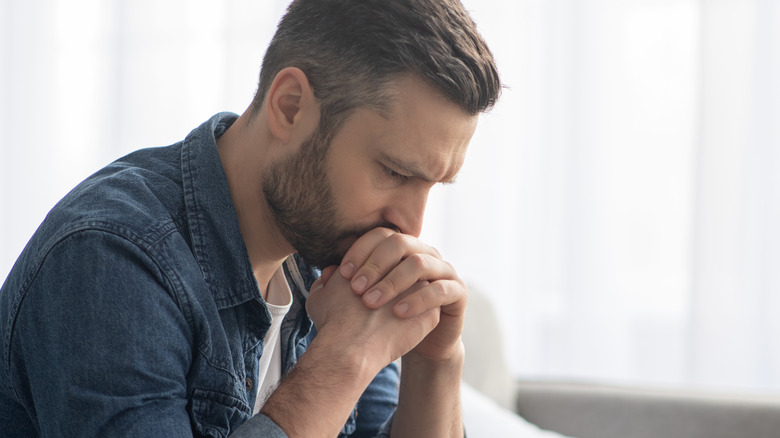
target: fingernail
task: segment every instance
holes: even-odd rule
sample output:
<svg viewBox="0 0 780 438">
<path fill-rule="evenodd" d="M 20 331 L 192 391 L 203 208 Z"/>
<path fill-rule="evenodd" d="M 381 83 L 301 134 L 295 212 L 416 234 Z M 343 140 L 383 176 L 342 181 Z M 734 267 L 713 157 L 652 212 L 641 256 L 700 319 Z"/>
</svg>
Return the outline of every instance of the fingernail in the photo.
<svg viewBox="0 0 780 438">
<path fill-rule="evenodd" d="M 374 304 L 378 302 L 381 297 L 382 293 L 378 290 L 373 290 L 365 295 L 364 298 L 365 301 L 370 304 Z"/>
<path fill-rule="evenodd" d="M 366 287 L 368 282 L 367 278 L 364 276 L 360 276 L 352 282 L 352 286 L 354 290 L 358 292 L 362 292 Z"/>
<path fill-rule="evenodd" d="M 309 292 L 316 291 L 323 288 L 324 286 L 325 285 L 321 282 L 320 282 L 313 284 Z"/>
<path fill-rule="evenodd" d="M 348 263 L 342 266 L 341 265 L 340 271 L 342 275 L 346 278 L 350 277 L 354 272 L 354 266 L 352 263 Z"/>
<path fill-rule="evenodd" d="M 402 315 L 406 314 L 410 307 L 408 303 L 404 302 L 401 303 L 400 303 L 396 306 L 396 310 L 398 314 Z"/>
</svg>

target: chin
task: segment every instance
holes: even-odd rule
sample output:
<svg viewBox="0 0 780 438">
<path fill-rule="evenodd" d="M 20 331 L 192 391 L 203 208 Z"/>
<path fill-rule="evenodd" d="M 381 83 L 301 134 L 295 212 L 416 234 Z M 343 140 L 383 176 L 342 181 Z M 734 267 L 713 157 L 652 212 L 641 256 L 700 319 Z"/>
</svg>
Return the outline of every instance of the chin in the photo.
<svg viewBox="0 0 780 438">
<path fill-rule="evenodd" d="M 338 240 L 334 245 L 335 248 L 341 256 L 342 259 L 346 253 L 359 238 L 359 235 L 351 235 L 353 236 L 346 237 Z"/>
<path fill-rule="evenodd" d="M 346 233 L 334 240 L 328 245 L 323 245 L 317 250 L 310 252 L 305 252 L 298 251 L 299 256 L 301 256 L 306 264 L 317 268 L 322 269 L 328 266 L 339 266 L 344 256 L 357 240 L 362 236 L 363 232 L 357 233 Z"/>
</svg>

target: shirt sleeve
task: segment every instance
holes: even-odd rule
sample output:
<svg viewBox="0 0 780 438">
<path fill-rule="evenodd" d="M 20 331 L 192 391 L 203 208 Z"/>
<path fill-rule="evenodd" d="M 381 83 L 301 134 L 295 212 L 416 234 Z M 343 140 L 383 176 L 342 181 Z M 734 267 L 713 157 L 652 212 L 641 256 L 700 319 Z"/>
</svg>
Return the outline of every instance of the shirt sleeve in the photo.
<svg viewBox="0 0 780 438">
<path fill-rule="evenodd" d="M 392 363 L 381 371 L 373 380 L 361 397 L 354 413 L 356 424 L 355 432 L 349 437 L 362 438 L 376 437 L 381 438 L 390 437 L 390 425 L 398 402 L 399 388 L 399 371 L 396 363 Z"/>
<path fill-rule="evenodd" d="M 261 413 L 255 415 L 239 427 L 235 432 L 230 435 L 230 438 L 257 438 L 261 437 L 266 438 L 289 438 L 284 432 L 275 422 L 265 415 Z"/>
<path fill-rule="evenodd" d="M 21 297 L 11 341 L 10 362 L 14 390 L 28 412 L 35 416 L 41 436 L 83 437 L 88 436 L 134 437 L 143 436 L 192 437 L 192 432 L 186 408 L 187 400 L 186 376 L 192 359 L 192 333 L 181 311 L 165 285 L 167 280 L 146 253 L 130 242 L 111 233 L 99 231 L 81 231 L 58 243 L 48 254 Z"/>
</svg>

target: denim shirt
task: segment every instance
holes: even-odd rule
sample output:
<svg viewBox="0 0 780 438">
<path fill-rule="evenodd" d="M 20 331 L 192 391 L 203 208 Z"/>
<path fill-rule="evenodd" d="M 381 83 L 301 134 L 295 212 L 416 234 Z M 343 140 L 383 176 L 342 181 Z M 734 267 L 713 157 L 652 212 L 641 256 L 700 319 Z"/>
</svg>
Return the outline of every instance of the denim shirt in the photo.
<svg viewBox="0 0 780 438">
<path fill-rule="evenodd" d="M 225 436 L 285 437 L 280 427 L 263 414 L 251 416 L 257 393 L 258 359 L 263 353 L 263 340 L 271 320 L 253 274 L 215 142 L 237 118 L 236 114 L 220 113 L 194 130 L 185 140 L 172 146 L 140 150 L 116 161 L 85 180 L 54 207 L 25 248 L 0 290 L 0 331 L 3 343 L 0 358 L 0 429 L 5 437 L 158 436 L 162 437 Z M 316 334 L 304 306 L 308 289 L 319 273 L 292 256 L 283 265 L 295 300 L 281 327 L 283 370 L 291 369 Z M 368 387 L 342 430 L 341 436 L 359 437 L 386 436 L 398 396 L 398 369 L 391 363 Z"/>
</svg>

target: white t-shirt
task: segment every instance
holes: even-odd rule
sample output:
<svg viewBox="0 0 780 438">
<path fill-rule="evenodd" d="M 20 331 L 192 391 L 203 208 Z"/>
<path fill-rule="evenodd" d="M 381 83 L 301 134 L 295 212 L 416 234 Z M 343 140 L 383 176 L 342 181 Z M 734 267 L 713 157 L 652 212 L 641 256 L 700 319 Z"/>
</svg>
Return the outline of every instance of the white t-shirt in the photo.
<svg viewBox="0 0 780 438">
<path fill-rule="evenodd" d="M 258 413 L 280 380 L 282 371 L 280 328 L 282 322 L 292 305 L 292 294 L 281 266 L 273 275 L 268 285 L 266 300 L 267 307 L 271 315 L 271 324 L 265 336 L 263 353 L 259 360 L 258 388 L 257 397 L 253 412 L 254 414 Z"/>
</svg>

